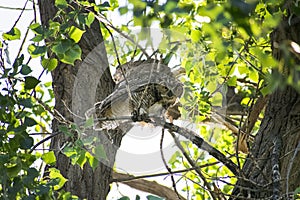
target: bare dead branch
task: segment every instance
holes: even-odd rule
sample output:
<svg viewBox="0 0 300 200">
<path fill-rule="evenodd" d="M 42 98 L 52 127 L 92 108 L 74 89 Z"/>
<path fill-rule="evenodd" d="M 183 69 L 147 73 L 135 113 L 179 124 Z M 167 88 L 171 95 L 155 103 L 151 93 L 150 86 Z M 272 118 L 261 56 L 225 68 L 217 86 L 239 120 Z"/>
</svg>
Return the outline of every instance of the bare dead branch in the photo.
<svg viewBox="0 0 300 200">
<path fill-rule="evenodd" d="M 251 132 L 259 116 L 259 115 L 265 106 L 269 98 L 269 96 L 264 96 L 266 97 L 260 96 L 262 97 L 259 97 L 254 105 L 252 110 L 251 110 L 249 115 L 247 119 L 247 124 L 246 122 L 242 128 L 242 131 L 247 133 L 248 135 Z"/>
<path fill-rule="evenodd" d="M 143 179 L 140 179 L 136 180 L 132 180 L 124 182 L 121 182 L 133 188 L 146 192 L 165 198 L 168 200 L 175 200 L 180 198 L 182 200 L 186 200 L 186 198 L 178 194 L 177 194 L 171 189 L 165 186 L 161 185 L 154 181 L 150 181 Z M 117 180 L 120 179 L 129 179 L 134 177 L 135 176 L 120 173 L 116 172 L 113 172 L 112 177 L 113 175 L 113 179 Z"/>
</svg>

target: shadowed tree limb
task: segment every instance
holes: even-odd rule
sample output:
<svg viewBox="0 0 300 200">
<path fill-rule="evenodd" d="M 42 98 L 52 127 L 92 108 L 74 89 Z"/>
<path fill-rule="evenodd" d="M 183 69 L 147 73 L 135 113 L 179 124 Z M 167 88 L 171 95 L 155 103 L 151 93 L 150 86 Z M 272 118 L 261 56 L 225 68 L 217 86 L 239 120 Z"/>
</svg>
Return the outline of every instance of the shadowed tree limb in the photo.
<svg viewBox="0 0 300 200">
<path fill-rule="evenodd" d="M 167 129 L 172 132 L 175 132 L 191 141 L 194 144 L 199 148 L 205 151 L 206 151 L 212 156 L 224 164 L 234 175 L 238 176 L 239 174 L 239 169 L 237 165 L 235 164 L 223 154 L 220 151 L 213 147 L 205 141 L 198 135 L 194 132 L 188 129 L 180 127 L 171 123 L 166 122 L 162 120 L 159 118 L 155 118 L 154 124 L 157 125 L 161 126 Z"/>
</svg>

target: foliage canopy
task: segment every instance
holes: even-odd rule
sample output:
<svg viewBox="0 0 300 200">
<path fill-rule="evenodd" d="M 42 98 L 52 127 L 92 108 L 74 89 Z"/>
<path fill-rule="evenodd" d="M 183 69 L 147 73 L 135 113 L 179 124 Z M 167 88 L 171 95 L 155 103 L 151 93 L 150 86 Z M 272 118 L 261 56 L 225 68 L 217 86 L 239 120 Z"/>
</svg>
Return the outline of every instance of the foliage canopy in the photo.
<svg viewBox="0 0 300 200">
<path fill-rule="evenodd" d="M 300 68 L 294 65 L 293 72 L 286 78 L 282 73 L 282 62 L 273 59 L 270 41 L 271 33 L 286 13 L 282 6 L 283 0 L 252 0 L 248 1 L 236 0 L 204 1 L 174 0 L 163 1 L 155 0 L 147 1 L 129 0 L 129 5 L 119 6 L 118 0 L 112 0 L 99 4 L 79 0 L 70 2 L 66 0 L 54 0 L 58 11 L 56 16 L 45 28 L 35 17 L 25 33 L 18 28 L 21 24 L 15 23 L 11 29 L 2 34 L 0 45 L 1 90 L 0 95 L 0 199 L 77 199 L 71 193 L 60 190 L 67 180 L 54 166 L 56 161 L 53 151 L 45 145 L 51 137 L 51 120 L 57 116 L 53 108 L 54 98 L 51 82 L 43 82 L 43 76 L 59 67 L 60 62 L 71 65 L 82 60 L 81 49 L 78 43 L 85 32 L 96 19 L 102 23 L 101 28 L 106 42 L 107 54 L 115 58 L 111 64 L 115 66 L 130 61 L 133 56 L 147 58 L 144 52 L 129 41 L 125 42 L 124 51 L 117 56 L 110 39 L 112 33 L 121 33 L 130 37 L 132 33 L 129 27 L 150 27 L 183 34 L 186 41 L 179 41 L 176 34 L 166 35 L 157 48 L 148 53 L 160 58 L 165 62 L 171 64 L 175 59 L 186 72 L 181 78 L 186 90 L 180 101 L 182 105 L 182 119 L 197 124 L 197 132 L 215 148 L 227 155 L 241 168 L 245 156 L 234 149 L 235 137 L 231 129 L 226 128 L 225 120 L 219 121 L 213 116 L 229 103 L 228 91 L 232 90 L 240 98 L 237 106 L 240 113 L 230 118 L 231 124 L 235 127 L 243 127 L 252 108 L 260 97 L 265 97 L 279 87 L 290 85 L 299 91 L 297 72 Z M 181 190 L 188 193 L 192 199 L 211 199 L 211 193 L 208 188 L 222 193 L 226 196 L 230 194 L 236 179 L 229 170 L 190 142 L 181 142 L 182 148 L 194 162 L 192 165 L 183 153 L 177 151 L 168 162 L 172 170 L 185 169 L 201 166 L 202 176 L 188 169 L 179 180 L 189 182 Z M 62 152 L 72 159 L 72 163 L 82 167 L 87 161 L 93 168 L 97 167 L 98 160 L 106 158 L 102 145 L 94 147 L 91 154 L 82 147 L 92 145 L 93 138 L 74 137 L 82 134 L 94 124 L 89 119 L 83 127 L 67 122 L 60 129 L 63 133 L 75 139 L 62 148 Z M 117 13 L 121 16 L 132 16 L 132 20 L 116 27 L 110 13 Z M 286 51 L 285 60 L 290 58 L 290 48 L 299 53 L 300 45 L 292 42 L 279 46 Z M 9 48 L 13 41 L 18 41 L 20 51 L 15 55 L 11 55 Z M 43 70 L 38 76 L 32 60 L 39 60 Z M 263 112 L 250 132 L 253 137 L 257 132 Z M 139 40 L 147 39 L 147 32 L 141 32 Z M 296 3 L 294 13 L 298 16 L 300 11 Z M 148 39 L 146 49 L 154 45 Z M 207 121 L 222 125 L 214 126 L 208 125 Z M 149 195 L 148 200 L 160 199 Z M 28 39 L 28 31 L 35 35 Z M 46 173 L 41 169 L 47 164 Z M 120 199 L 129 199 L 127 196 Z M 113 41 L 117 44 L 121 41 Z"/>
</svg>

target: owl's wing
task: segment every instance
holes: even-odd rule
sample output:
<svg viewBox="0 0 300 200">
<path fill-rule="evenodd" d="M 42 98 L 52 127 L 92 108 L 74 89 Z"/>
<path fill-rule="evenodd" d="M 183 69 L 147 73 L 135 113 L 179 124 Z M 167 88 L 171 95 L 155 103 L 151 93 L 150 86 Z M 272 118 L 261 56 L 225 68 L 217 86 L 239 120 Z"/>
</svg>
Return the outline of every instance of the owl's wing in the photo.
<svg viewBox="0 0 300 200">
<path fill-rule="evenodd" d="M 136 68 L 128 68 L 124 78 L 118 83 L 114 92 L 102 101 L 98 103 L 96 103 L 94 107 L 86 112 L 86 117 L 88 118 L 93 117 L 94 119 L 109 118 L 116 118 L 123 116 L 131 116 L 133 111 L 137 109 L 145 113 L 148 113 L 149 108 L 156 103 L 160 103 L 166 108 L 175 103 L 177 97 L 181 96 L 183 89 L 182 85 L 172 74 L 169 67 L 156 63 L 142 63 Z M 95 120 L 95 129 L 114 129 L 121 123 L 126 122 L 123 120 L 116 120 L 112 121 L 103 119 L 105 120 Z"/>
</svg>

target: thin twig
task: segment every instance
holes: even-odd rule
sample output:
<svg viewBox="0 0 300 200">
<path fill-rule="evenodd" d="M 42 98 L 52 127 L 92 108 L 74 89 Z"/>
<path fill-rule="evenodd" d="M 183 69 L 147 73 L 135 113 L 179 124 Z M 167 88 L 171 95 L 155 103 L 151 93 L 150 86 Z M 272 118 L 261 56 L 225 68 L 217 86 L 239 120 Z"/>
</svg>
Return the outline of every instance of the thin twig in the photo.
<svg viewBox="0 0 300 200">
<path fill-rule="evenodd" d="M 21 46 L 20 45 L 19 50 L 15 59 L 16 61 L 17 57 L 18 59 L 23 49 L 23 47 L 25 43 L 29 32 L 29 28 L 27 28 L 27 29 L 24 36 L 23 41 L 22 39 Z M 30 22 L 30 26 L 32 23 L 33 22 Z"/>
<path fill-rule="evenodd" d="M 112 179 L 111 182 L 124 182 L 137 179 L 151 178 L 154 177 L 165 176 L 170 175 L 170 172 L 162 172 L 164 173 L 149 174 L 138 176 L 133 176 L 129 178 L 123 179 Z M 181 173 L 188 172 L 193 170 L 207 167 L 219 164 L 220 162 L 217 161 L 217 162 L 210 163 L 193 167 L 188 168 L 180 170 L 172 171 L 172 174 L 176 174 Z"/>
<path fill-rule="evenodd" d="M 176 138 L 175 134 L 169 131 L 169 132 L 173 138 L 177 147 L 178 147 L 188 162 L 192 167 L 195 167 L 196 165 L 195 163 L 186 152 L 183 147 L 180 143 L 180 141 Z M 210 194 L 212 198 L 216 200 L 217 198 L 216 196 L 210 187 L 210 186 L 206 179 L 200 170 L 201 169 L 195 168 L 196 173 L 199 175 L 204 184 L 204 186 Z"/>
<path fill-rule="evenodd" d="M 37 18 L 36 5 L 35 0 L 32 1 L 33 6 L 34 20 L 35 23 L 37 23 Z"/>
<path fill-rule="evenodd" d="M 24 9 L 24 7 L 22 8 L 12 7 L 4 6 L 0 6 L 0 9 L 14 10 L 19 10 L 23 11 L 21 10 L 28 11 L 32 11 L 32 9 Z"/>
<path fill-rule="evenodd" d="M 45 142 L 50 139 L 60 134 L 61 134 L 61 132 L 57 132 L 55 133 L 54 133 L 47 137 L 43 139 L 36 144 L 30 149 L 29 154 L 33 152 L 36 148 L 37 147 Z"/>
<path fill-rule="evenodd" d="M 163 149 L 162 151 L 163 146 L 164 132 L 164 128 L 162 128 L 162 133 L 160 143 L 160 151 L 162 160 L 167 170 L 171 176 L 172 186 L 173 188 L 175 193 L 177 194 L 179 200 L 180 199 L 181 199 L 176 187 L 176 184 L 172 171 L 168 165 L 164 156 Z"/>
<path fill-rule="evenodd" d="M 108 27 L 103 23 L 103 25 L 109 33 L 111 37 L 113 45 L 117 60 L 119 66 L 121 70 L 121 72 L 126 84 L 126 88 L 128 93 L 129 98 L 132 100 L 133 100 L 132 95 L 130 90 L 130 86 L 126 76 L 126 74 L 122 66 L 121 65 L 118 52 L 117 49 L 114 37 L 112 33 Z"/>
<path fill-rule="evenodd" d="M 99 15 L 95 15 L 95 17 L 98 21 L 103 23 L 104 24 L 105 24 L 117 32 L 122 36 L 131 42 L 138 47 L 139 47 L 139 48 L 147 58 L 147 59 L 151 59 L 150 58 L 148 54 L 145 49 L 130 37 L 122 32 L 122 31 L 115 27 L 103 16 Z M 92 11 L 88 9 L 85 10 L 88 10 L 90 12 Z"/>
<path fill-rule="evenodd" d="M 17 24 L 21 18 L 21 16 L 22 16 L 25 9 L 29 0 L 26 0 L 25 5 L 23 7 L 23 9 L 22 9 L 20 14 L 14 24 L 12 28 L 14 28 Z"/>
</svg>

